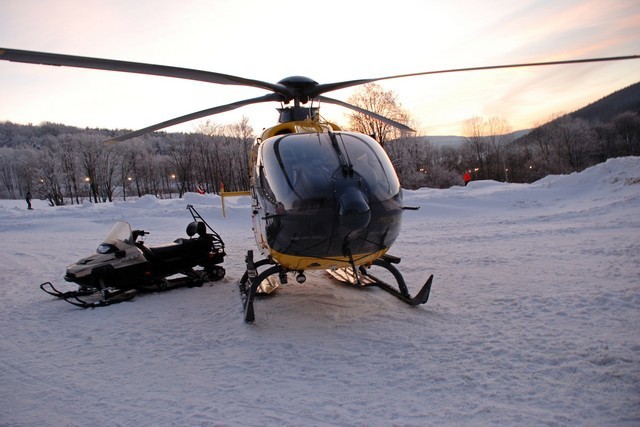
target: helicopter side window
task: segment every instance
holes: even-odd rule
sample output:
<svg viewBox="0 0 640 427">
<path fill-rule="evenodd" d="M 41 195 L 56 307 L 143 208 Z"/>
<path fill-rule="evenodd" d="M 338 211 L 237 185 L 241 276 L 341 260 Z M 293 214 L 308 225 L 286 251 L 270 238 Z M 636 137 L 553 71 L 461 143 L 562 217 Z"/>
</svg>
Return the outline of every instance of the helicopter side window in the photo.
<svg viewBox="0 0 640 427">
<path fill-rule="evenodd" d="M 258 166 L 258 171 L 259 184 L 266 198 L 272 203 L 282 202 L 283 193 L 280 189 L 289 187 L 284 176 L 280 171 L 280 167 L 273 148 L 273 144 L 271 141 L 267 141 L 260 147 L 262 156 L 262 161 Z"/>
<path fill-rule="evenodd" d="M 331 177 L 333 173 L 339 166 L 339 162 L 334 150 L 324 141 L 313 134 L 292 134 L 267 142 L 263 149 L 264 175 L 269 187 L 278 202 L 282 202 L 286 210 L 298 206 L 311 204 L 317 206 L 322 205 L 324 199 L 330 194 Z"/>
<path fill-rule="evenodd" d="M 400 185 L 397 176 L 389 159 L 381 146 L 373 139 L 365 136 L 350 134 L 340 134 L 341 140 L 341 144 L 345 147 L 349 160 L 353 166 L 355 172 L 362 176 L 369 185 L 369 190 L 372 195 L 379 199 L 384 200 L 397 194 L 400 190 Z"/>
</svg>

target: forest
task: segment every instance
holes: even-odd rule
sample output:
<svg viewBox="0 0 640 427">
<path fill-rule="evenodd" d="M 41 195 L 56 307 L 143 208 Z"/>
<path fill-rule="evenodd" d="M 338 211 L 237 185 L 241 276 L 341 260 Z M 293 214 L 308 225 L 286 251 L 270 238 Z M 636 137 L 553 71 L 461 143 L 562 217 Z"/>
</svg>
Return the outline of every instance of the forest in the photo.
<svg viewBox="0 0 640 427">
<path fill-rule="evenodd" d="M 80 128 L 52 123 L 22 125 L 9 122 L 0 122 L 0 198 L 20 199 L 29 191 L 35 197 L 48 200 L 51 206 L 82 203 L 86 200 L 97 203 L 151 194 L 161 198 L 180 197 L 201 187 L 208 193 L 247 190 L 249 186 L 249 156 L 256 134 L 245 116 L 238 123 L 222 126 L 208 120 L 192 133 L 174 133 L 156 132 L 125 142 L 109 144 L 103 143 L 116 135 L 115 130 Z M 403 135 L 385 128 L 373 119 L 366 123 L 357 112 L 352 115 L 347 129 L 372 134 L 383 146 L 394 164 L 403 188 L 414 189 L 422 187 L 445 188 L 463 184 L 462 174 L 469 172 L 473 179 L 487 179 L 510 182 L 532 182 L 547 175 L 577 172 L 612 157 L 640 155 L 640 110 L 635 103 L 620 102 L 620 98 L 637 100 L 640 85 L 636 84 L 572 114 L 558 115 L 531 130 L 523 137 L 516 138 L 506 119 L 473 117 L 465 121 L 461 130 L 463 144 L 435 147 L 426 136 Z M 410 119 L 393 96 L 372 83 L 359 96 L 385 95 L 399 113 L 400 118 Z M 604 121 L 601 115 L 584 113 L 589 109 L 593 111 L 605 111 L 607 115 Z"/>
<path fill-rule="evenodd" d="M 103 129 L 81 129 L 58 124 L 20 125 L 9 122 L 0 123 L 0 198 L 21 198 L 29 190 L 34 197 L 48 200 L 51 205 L 77 204 L 84 201 L 97 202 L 112 201 L 117 198 L 138 197 L 149 194 L 163 198 L 180 197 L 186 192 L 195 192 L 200 185 L 207 192 L 218 192 L 222 184 L 229 191 L 248 189 L 249 151 L 254 139 L 252 130 L 244 118 L 240 123 L 223 126 L 207 123 L 193 133 L 153 133 L 125 143 L 104 143 L 115 135 L 114 131 Z"/>
</svg>

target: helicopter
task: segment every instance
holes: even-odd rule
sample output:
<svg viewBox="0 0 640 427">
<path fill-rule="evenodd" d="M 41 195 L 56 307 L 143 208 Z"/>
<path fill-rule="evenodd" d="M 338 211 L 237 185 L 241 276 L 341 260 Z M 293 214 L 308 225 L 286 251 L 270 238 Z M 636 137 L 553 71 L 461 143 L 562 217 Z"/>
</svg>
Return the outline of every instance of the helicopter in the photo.
<svg viewBox="0 0 640 427">
<path fill-rule="evenodd" d="M 428 302 L 433 280 L 431 274 L 413 297 L 397 266 L 401 259 L 388 253 L 400 232 L 403 211 L 412 208 L 403 204 L 401 186 L 391 161 L 379 143 L 369 135 L 346 131 L 322 118 L 315 103 L 321 102 L 341 106 L 366 115 L 405 132 L 413 132 L 410 127 L 371 111 L 324 95 L 328 92 L 384 80 L 439 74 L 526 67 L 561 65 L 639 59 L 640 55 L 578 59 L 458 68 L 343 81 L 323 84 L 305 76 L 291 76 L 274 83 L 214 72 L 161 65 L 51 53 L 0 48 L 0 60 L 37 64 L 74 67 L 169 77 L 227 85 L 247 86 L 268 91 L 267 94 L 191 113 L 115 137 L 110 142 L 123 141 L 181 123 L 229 111 L 252 104 L 272 102 L 280 103 L 278 124 L 264 130 L 251 149 L 250 164 L 253 231 L 261 259 L 255 261 L 252 249 L 248 251 L 245 259 L 246 269 L 238 284 L 243 305 L 244 319 L 248 324 L 255 320 L 253 301 L 258 294 L 268 293 L 280 284 L 285 284 L 292 273 L 298 283 L 305 283 L 307 270 L 325 270 L 340 281 L 362 287 L 374 285 L 413 307 Z M 372 266 L 384 272 L 384 278 L 372 273 Z M 397 283 L 389 283 L 388 275 Z"/>
</svg>

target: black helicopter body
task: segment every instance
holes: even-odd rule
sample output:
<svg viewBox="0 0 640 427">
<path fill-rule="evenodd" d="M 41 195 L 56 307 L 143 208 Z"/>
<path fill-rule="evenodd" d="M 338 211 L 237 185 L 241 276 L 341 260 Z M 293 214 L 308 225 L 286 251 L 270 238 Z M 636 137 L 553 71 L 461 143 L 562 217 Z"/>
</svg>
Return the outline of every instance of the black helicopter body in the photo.
<svg viewBox="0 0 640 427">
<path fill-rule="evenodd" d="M 305 282 L 304 270 L 326 269 L 339 280 L 359 285 L 375 285 L 413 306 L 427 302 L 433 277 L 429 277 L 415 296 L 411 296 L 402 276 L 395 266 L 400 260 L 387 253 L 399 234 L 403 209 L 401 189 L 396 174 L 386 153 L 372 138 L 363 134 L 344 132 L 336 125 L 322 121 L 313 103 L 324 102 L 349 108 L 402 131 L 412 132 L 408 126 L 368 110 L 323 95 L 328 92 L 383 80 L 447 73 L 638 59 L 639 55 L 486 66 L 432 71 L 321 84 L 307 77 L 293 76 L 274 83 L 213 72 L 152 64 L 0 48 L 0 60 L 113 71 L 186 79 L 218 84 L 247 86 L 269 91 L 268 94 L 192 113 L 116 137 L 110 141 L 123 141 L 163 128 L 257 103 L 281 102 L 279 124 L 264 131 L 251 152 L 251 193 L 253 200 L 253 226 L 257 245 L 264 258 L 253 260 L 253 251 L 247 251 L 246 270 L 239 283 L 246 321 L 254 321 L 253 297 L 277 276 L 281 284 L 286 282 L 288 273 L 294 273 L 298 282 Z M 370 267 L 379 267 L 392 275 L 397 284 L 391 285 L 370 273 Z"/>
<path fill-rule="evenodd" d="M 294 133 L 273 136 L 258 144 L 252 173 L 253 215 L 258 246 L 265 256 L 270 256 L 286 269 L 294 271 L 348 267 L 369 263 L 385 254 L 397 238 L 400 231 L 402 208 L 402 194 L 399 182 L 390 160 L 377 142 L 366 135 L 329 129 L 324 132 Z"/>
</svg>

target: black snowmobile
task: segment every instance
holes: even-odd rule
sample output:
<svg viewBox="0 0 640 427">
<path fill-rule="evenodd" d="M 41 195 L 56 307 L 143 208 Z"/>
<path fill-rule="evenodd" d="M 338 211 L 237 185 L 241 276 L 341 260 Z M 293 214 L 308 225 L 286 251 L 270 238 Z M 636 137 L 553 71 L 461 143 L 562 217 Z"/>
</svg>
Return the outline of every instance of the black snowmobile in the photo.
<svg viewBox="0 0 640 427">
<path fill-rule="evenodd" d="M 186 231 L 189 238 L 180 238 L 169 244 L 153 247 L 146 246 L 143 241 L 137 241 L 138 237 L 150 234 L 143 230 L 132 230 L 128 222 L 117 221 L 101 245 L 97 247 L 96 253 L 67 267 L 64 279 L 79 285 L 79 290 L 63 292 L 57 289 L 49 282 L 42 283 L 40 287 L 44 292 L 62 299 L 74 305 L 85 308 L 105 306 L 132 299 L 137 293 L 163 291 L 180 287 L 188 287 L 201 286 L 204 282 L 221 280 L 225 274 L 224 268 L 220 266 L 225 256 L 224 243 L 219 235 L 204 220 L 192 205 L 187 205 L 194 221 L 187 225 Z"/>
</svg>

